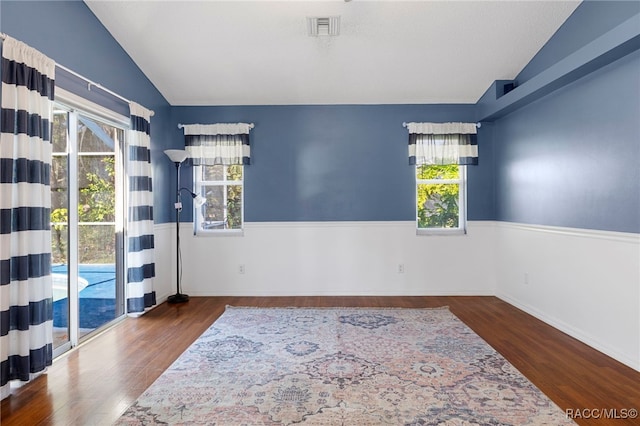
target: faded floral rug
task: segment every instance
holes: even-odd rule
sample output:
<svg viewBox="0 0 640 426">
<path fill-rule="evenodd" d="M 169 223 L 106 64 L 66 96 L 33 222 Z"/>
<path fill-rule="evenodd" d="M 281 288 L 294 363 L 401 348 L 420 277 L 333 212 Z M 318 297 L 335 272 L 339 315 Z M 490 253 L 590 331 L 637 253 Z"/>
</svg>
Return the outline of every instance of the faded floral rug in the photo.
<svg viewBox="0 0 640 426">
<path fill-rule="evenodd" d="M 227 308 L 223 315 L 164 372 L 118 420 L 119 425 L 151 425 L 156 424 L 183 425 L 286 425 L 302 423 L 308 425 L 555 425 L 573 424 L 560 409 L 499 354 L 447 309 L 341 308 Z"/>
</svg>

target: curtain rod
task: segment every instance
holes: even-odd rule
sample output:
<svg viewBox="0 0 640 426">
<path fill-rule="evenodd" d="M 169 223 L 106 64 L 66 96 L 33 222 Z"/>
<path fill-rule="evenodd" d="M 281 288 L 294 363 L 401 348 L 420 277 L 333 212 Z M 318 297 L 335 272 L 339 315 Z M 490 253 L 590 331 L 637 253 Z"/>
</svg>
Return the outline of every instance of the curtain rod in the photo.
<svg viewBox="0 0 640 426">
<path fill-rule="evenodd" d="M 123 101 L 128 104 L 130 104 L 133 102 L 116 93 L 101 85 L 66 67 L 56 63 L 56 67 L 58 67 L 63 70 L 83 80 L 87 83 L 87 90 L 91 92 L 91 87 L 94 86 L 107 93 Z M 150 116 L 154 116 L 154 111 L 150 109 Z"/>
<path fill-rule="evenodd" d="M 179 128 L 177 129 L 182 129 L 187 125 L 180 123 L 178 123 L 177 127 Z M 252 123 L 249 123 L 248 125 L 250 129 L 252 129 L 256 126 Z"/>
<path fill-rule="evenodd" d="M 480 122 L 478 122 L 475 124 L 477 128 L 481 128 L 482 123 Z M 404 123 L 403 121 L 402 126 L 406 128 L 409 123 L 405 122 Z"/>
<path fill-rule="evenodd" d="M 128 104 L 131 104 L 131 101 L 118 94 L 99 84 L 66 67 L 56 62 L 55 66 L 87 82 L 87 90 L 91 92 L 91 87 L 94 86 L 107 93 L 123 101 Z M 0 33 L 0 40 L 5 40 L 8 36 L 4 33 Z M 154 111 L 150 109 L 150 116 L 154 116 Z"/>
</svg>

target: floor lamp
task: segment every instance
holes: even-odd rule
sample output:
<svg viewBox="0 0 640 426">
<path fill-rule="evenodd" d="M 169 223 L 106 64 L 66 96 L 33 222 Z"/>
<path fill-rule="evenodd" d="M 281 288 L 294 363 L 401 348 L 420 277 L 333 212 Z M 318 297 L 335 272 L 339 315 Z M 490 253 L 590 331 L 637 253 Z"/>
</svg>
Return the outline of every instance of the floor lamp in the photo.
<svg viewBox="0 0 640 426">
<path fill-rule="evenodd" d="M 186 150 L 178 150 L 172 149 L 163 151 L 176 166 L 176 201 L 174 205 L 176 212 L 176 294 L 170 295 L 167 299 L 167 303 L 181 303 L 189 301 L 189 296 L 180 292 L 181 272 L 180 230 L 180 213 L 182 209 L 181 196 L 181 191 L 186 191 L 194 198 L 194 202 L 197 207 L 203 205 L 205 201 L 203 197 L 194 193 L 188 189 L 180 187 L 180 171 L 181 165 L 188 157 Z"/>
</svg>

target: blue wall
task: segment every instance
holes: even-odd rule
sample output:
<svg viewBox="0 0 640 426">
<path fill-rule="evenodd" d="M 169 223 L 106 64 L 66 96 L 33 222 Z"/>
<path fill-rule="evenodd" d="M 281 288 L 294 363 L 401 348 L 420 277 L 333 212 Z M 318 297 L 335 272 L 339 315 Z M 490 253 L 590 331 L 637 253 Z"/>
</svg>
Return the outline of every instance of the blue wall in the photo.
<svg viewBox="0 0 640 426">
<path fill-rule="evenodd" d="M 611 1 L 601 1 L 585 0 L 580 5 L 548 42 L 523 69 L 515 79 L 518 84 L 523 84 L 550 66 L 591 42 L 601 35 L 625 21 L 634 15 L 640 13 L 640 1 L 635 0 Z"/>
<path fill-rule="evenodd" d="M 414 168 L 408 165 L 407 141 L 408 133 L 401 123 L 412 121 L 474 121 L 475 112 L 474 105 L 334 105 L 330 106 L 254 106 L 232 107 L 173 107 L 173 118 L 176 123 L 248 122 L 256 124 L 251 133 L 252 149 L 252 165 L 245 167 L 245 221 L 372 221 L 415 220 Z M 469 195 L 469 220 L 491 219 L 494 215 L 493 208 L 492 154 L 490 144 L 483 143 L 483 129 L 479 129 L 480 165 L 468 167 Z M 175 138 L 182 140 L 182 131 L 175 131 Z"/>
<path fill-rule="evenodd" d="M 497 220 L 548 225 L 640 233 L 640 52 L 636 52 L 570 85 L 539 101 L 510 114 L 495 123 L 497 202 Z"/>
<path fill-rule="evenodd" d="M 640 233 L 640 102 L 640 50 L 631 53 L 551 93 L 495 121 L 493 125 L 494 135 L 496 198 L 496 220 L 546 225 Z M 604 34 L 611 38 L 610 30 L 629 23 L 629 19 L 640 14 L 640 2 L 584 2 L 516 79 L 525 88 L 529 80 L 540 75 L 575 49 L 583 47 Z M 509 95 L 517 95 L 518 88 Z"/>
<path fill-rule="evenodd" d="M 0 30 L 37 48 L 61 64 L 156 112 L 152 120 L 152 161 L 154 165 L 156 223 L 173 222 L 172 192 L 158 189 L 173 187 L 175 169 L 161 151 L 184 144 L 177 123 L 246 121 L 257 124 L 252 133 L 252 165 L 246 171 L 246 221 L 367 220 L 414 220 L 412 168 L 407 165 L 406 131 L 401 124 L 406 121 L 477 121 L 481 105 L 248 106 L 242 107 L 171 107 L 84 4 L 78 1 L 22 2 L 2 0 L 0 7 Z M 640 190 L 639 85 L 640 66 L 637 51 L 539 99 L 482 126 L 479 132 L 480 166 L 469 167 L 468 216 L 470 220 L 498 220 L 640 233 Z M 528 82 L 640 11 L 640 2 L 587 2 L 582 4 L 517 78 L 519 85 Z M 37 24 L 29 29 L 22 22 L 26 15 Z M 191 220 L 190 210 L 186 207 L 181 220 Z M 183 178 L 190 179 L 191 168 L 184 167 Z M 517 97 L 517 89 L 504 97 Z"/>
<path fill-rule="evenodd" d="M 167 174 L 162 162 L 164 155 L 162 151 L 170 147 L 175 141 L 168 138 L 169 128 L 170 105 L 82 1 L 24 1 L 0 0 L 0 31 L 5 33 L 39 50 L 60 64 L 113 91 L 154 111 L 151 123 L 152 151 L 152 163 L 154 167 L 154 187 L 159 188 L 168 187 L 174 180 L 171 169 Z M 156 222 L 165 222 L 173 220 L 171 208 L 159 208 L 169 203 L 162 191 L 156 191 L 154 197 Z M 26 16 L 32 22 L 28 25 L 25 24 Z"/>
</svg>

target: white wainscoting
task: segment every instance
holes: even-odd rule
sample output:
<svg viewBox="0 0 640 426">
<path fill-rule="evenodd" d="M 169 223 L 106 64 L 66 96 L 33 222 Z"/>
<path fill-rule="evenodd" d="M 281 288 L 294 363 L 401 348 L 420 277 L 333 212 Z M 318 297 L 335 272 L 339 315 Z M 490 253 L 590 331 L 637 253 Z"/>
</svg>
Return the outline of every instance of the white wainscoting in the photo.
<svg viewBox="0 0 640 426">
<path fill-rule="evenodd" d="M 182 224 L 180 233 L 184 267 L 182 280 L 184 292 L 194 296 L 232 295 L 237 296 L 355 295 L 493 295 L 495 284 L 494 227 L 492 222 L 470 222 L 467 235 L 435 236 L 416 236 L 414 222 L 287 222 L 257 223 L 246 223 L 244 236 L 195 237 L 190 223 Z M 158 233 L 169 234 L 156 239 L 163 242 L 161 249 L 175 254 L 174 245 L 163 243 L 175 239 L 175 231 L 164 224 L 155 228 Z M 162 264 L 158 268 L 158 282 L 166 283 L 166 273 L 175 275 L 175 266 Z"/>
<path fill-rule="evenodd" d="M 176 242 L 175 223 L 155 224 L 154 229 L 156 276 L 154 280 L 154 289 L 156 292 L 156 300 L 158 304 L 164 302 L 169 295 L 176 293 Z M 182 226 L 181 237 L 187 231 Z"/>
<path fill-rule="evenodd" d="M 244 236 L 194 237 L 191 224 L 181 224 L 182 257 L 184 262 L 183 292 L 194 296 L 396 295 L 494 295 L 640 372 L 640 235 L 633 234 L 495 222 L 469 222 L 467 235 L 449 236 L 416 236 L 413 222 L 325 222 L 247 223 Z M 156 291 L 160 302 L 175 291 L 175 224 L 156 225 L 157 268 Z M 403 265 L 404 273 L 398 273 L 399 265 Z"/>
<path fill-rule="evenodd" d="M 640 371 L 640 235 L 633 234 L 496 222 L 495 226 L 497 247 L 497 285 L 496 296 L 525 311 L 577 339 L 635 369 Z"/>
</svg>

